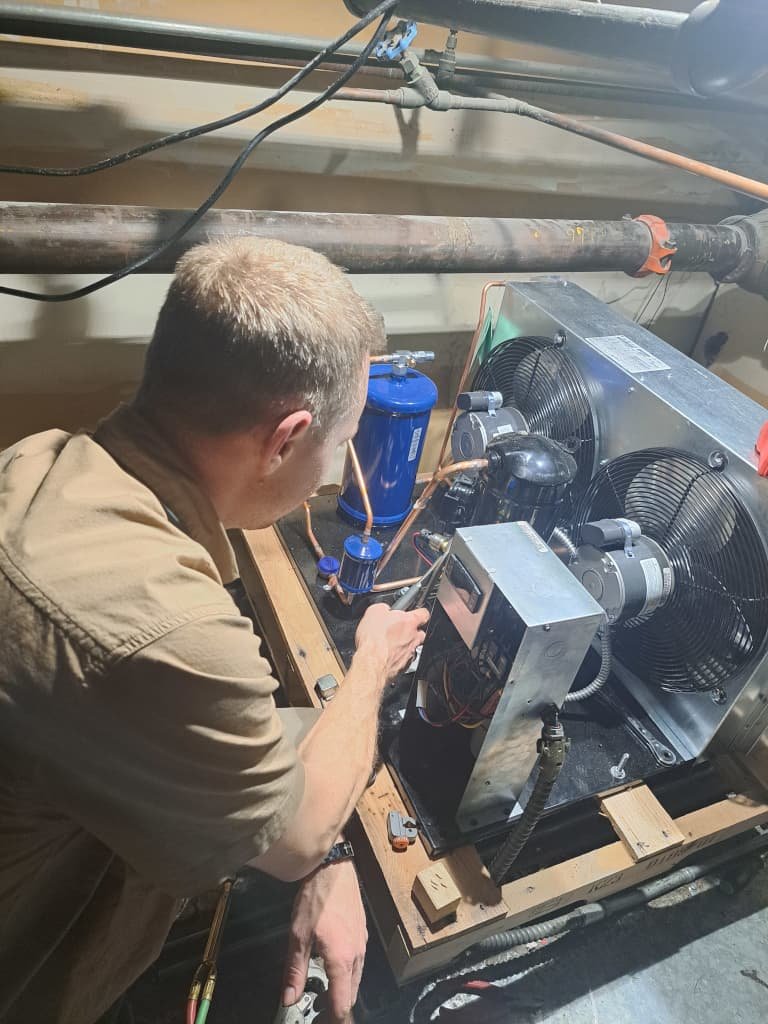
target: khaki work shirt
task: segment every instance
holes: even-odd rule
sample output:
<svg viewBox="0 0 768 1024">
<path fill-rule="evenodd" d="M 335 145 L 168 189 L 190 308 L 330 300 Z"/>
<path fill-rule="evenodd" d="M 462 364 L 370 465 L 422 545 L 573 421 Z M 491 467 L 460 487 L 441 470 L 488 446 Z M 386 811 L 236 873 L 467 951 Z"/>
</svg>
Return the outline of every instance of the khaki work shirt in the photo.
<svg viewBox="0 0 768 1024">
<path fill-rule="evenodd" d="M 28 1024 L 91 1024 L 157 956 L 182 898 L 209 888 L 275 843 L 296 811 L 303 792 L 303 774 L 293 746 L 283 736 L 272 695 L 276 685 L 251 626 L 222 585 L 237 575 L 232 550 L 212 507 L 165 440 L 136 411 L 123 406 L 100 425 L 94 436 L 51 430 L 25 439 L 0 455 L 0 1020 Z"/>
</svg>

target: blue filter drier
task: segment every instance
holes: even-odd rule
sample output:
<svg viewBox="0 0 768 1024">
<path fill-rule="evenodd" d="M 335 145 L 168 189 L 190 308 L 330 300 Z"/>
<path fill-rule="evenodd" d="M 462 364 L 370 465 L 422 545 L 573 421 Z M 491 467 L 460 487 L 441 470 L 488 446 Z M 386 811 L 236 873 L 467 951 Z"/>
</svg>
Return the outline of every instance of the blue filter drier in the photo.
<svg viewBox="0 0 768 1024">
<path fill-rule="evenodd" d="M 375 526 L 384 527 L 400 524 L 410 510 L 414 485 L 431 412 L 437 400 L 437 388 L 431 379 L 403 362 L 372 364 L 370 368 L 367 401 L 354 442 L 368 490 Z M 366 516 L 349 458 L 346 459 L 338 503 L 340 510 L 355 521 L 364 523 Z"/>
<path fill-rule="evenodd" d="M 344 590 L 352 594 L 368 593 L 372 588 L 379 562 L 383 553 L 383 549 L 380 543 L 373 538 L 366 539 L 361 536 L 353 535 L 346 538 L 344 545 L 344 551 L 338 575 L 339 583 Z"/>
</svg>

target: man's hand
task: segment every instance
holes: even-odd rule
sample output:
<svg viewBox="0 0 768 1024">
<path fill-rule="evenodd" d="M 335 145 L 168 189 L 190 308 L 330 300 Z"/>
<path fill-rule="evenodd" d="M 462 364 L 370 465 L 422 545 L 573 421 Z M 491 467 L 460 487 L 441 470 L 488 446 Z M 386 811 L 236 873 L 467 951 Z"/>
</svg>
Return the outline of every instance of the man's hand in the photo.
<svg viewBox="0 0 768 1024">
<path fill-rule="evenodd" d="M 416 649 L 424 640 L 424 628 L 429 618 L 428 612 L 424 609 L 407 612 L 392 611 L 386 604 L 379 603 L 370 606 L 360 621 L 356 634 L 356 646 L 358 650 L 377 650 L 384 659 L 387 679 L 392 679 L 409 664 Z"/>
<path fill-rule="evenodd" d="M 352 863 L 348 861 L 321 868 L 303 882 L 295 899 L 284 980 L 283 1006 L 293 1005 L 300 999 L 306 983 L 309 962 L 313 949 L 323 958 L 329 981 L 328 1008 L 330 1020 L 340 1023 L 346 1021 L 356 1000 L 362 973 L 368 935 L 356 872 Z"/>
</svg>

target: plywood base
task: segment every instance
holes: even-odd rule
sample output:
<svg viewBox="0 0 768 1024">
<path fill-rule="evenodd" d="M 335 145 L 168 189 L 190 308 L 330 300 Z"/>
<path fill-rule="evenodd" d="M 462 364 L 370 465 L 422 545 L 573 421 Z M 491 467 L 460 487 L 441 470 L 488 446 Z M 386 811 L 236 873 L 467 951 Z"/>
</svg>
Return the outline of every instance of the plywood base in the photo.
<svg viewBox="0 0 768 1024">
<path fill-rule="evenodd" d="M 445 966 L 464 950 L 486 936 L 530 922 L 580 902 L 599 899 L 665 872 L 688 856 L 768 822 L 768 805 L 761 794 L 746 795 L 747 790 L 673 820 L 643 786 L 604 798 L 601 805 L 616 827 L 617 841 L 516 880 L 499 889 L 492 883 L 474 847 L 461 848 L 433 863 L 419 840 L 401 854 L 390 849 L 386 821 L 389 810 L 405 810 L 393 779 L 385 765 L 360 801 L 349 832 L 358 852 L 357 861 L 375 921 L 395 975 L 400 983 Z M 298 706 L 319 705 L 314 683 L 327 672 L 341 680 L 345 672 L 310 598 L 275 529 L 240 534 L 234 538 L 242 579 L 258 614 L 269 650 L 291 701 Z M 415 882 L 436 868 L 449 874 L 460 896 L 454 916 L 434 923 L 429 909 L 425 915 L 413 897 Z"/>
</svg>

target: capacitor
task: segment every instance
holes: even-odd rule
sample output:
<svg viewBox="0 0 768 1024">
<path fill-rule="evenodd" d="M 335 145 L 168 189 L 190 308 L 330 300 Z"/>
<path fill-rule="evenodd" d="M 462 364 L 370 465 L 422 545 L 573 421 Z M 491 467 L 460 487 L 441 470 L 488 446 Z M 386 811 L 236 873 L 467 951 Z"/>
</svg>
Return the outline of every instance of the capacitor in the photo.
<svg viewBox="0 0 768 1024">
<path fill-rule="evenodd" d="M 355 447 L 367 487 L 375 525 L 381 527 L 398 525 L 411 510 L 413 490 L 432 408 L 437 400 L 437 388 L 432 380 L 412 367 L 412 362 L 434 357 L 434 353 L 419 352 L 415 353 L 395 353 L 391 363 L 371 364 L 366 406 L 355 439 Z M 338 504 L 340 512 L 357 522 L 364 523 L 367 516 L 349 458 L 345 464 Z"/>
<path fill-rule="evenodd" d="M 366 538 L 360 535 L 351 535 L 344 541 L 344 552 L 338 574 L 339 583 L 344 590 L 352 594 L 367 593 L 372 589 L 379 563 L 383 553 L 383 549 L 380 543 L 373 537 Z"/>
</svg>

